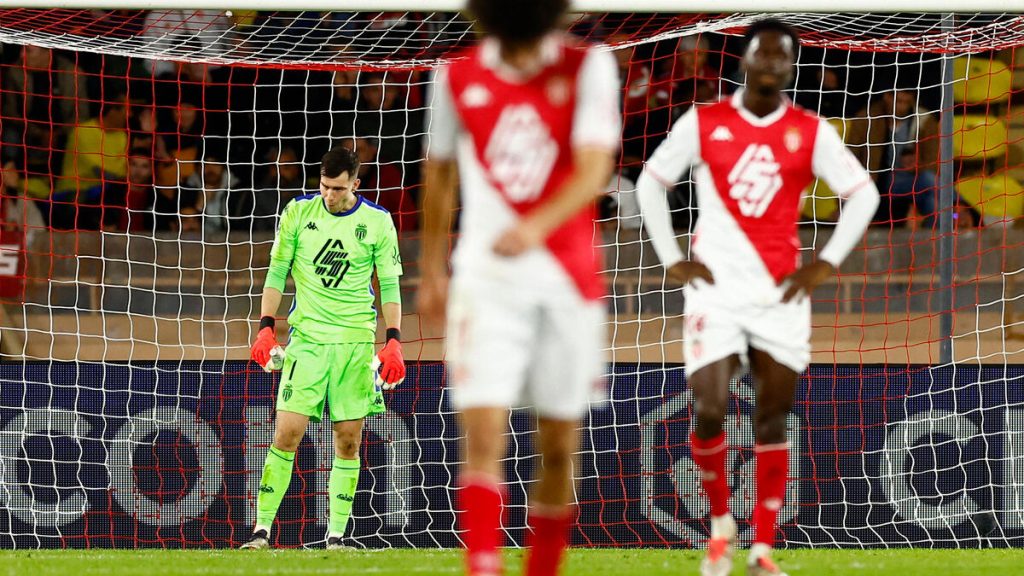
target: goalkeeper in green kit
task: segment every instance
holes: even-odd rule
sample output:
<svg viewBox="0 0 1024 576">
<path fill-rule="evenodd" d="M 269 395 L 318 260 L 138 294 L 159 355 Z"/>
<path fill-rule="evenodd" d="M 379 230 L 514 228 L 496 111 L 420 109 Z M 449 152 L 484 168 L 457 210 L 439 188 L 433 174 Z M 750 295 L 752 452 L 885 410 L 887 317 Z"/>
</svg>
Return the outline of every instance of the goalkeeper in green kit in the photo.
<svg viewBox="0 0 1024 576">
<path fill-rule="evenodd" d="M 333 430 L 334 458 L 329 477 L 329 523 L 327 548 L 340 548 L 352 507 L 360 469 L 359 451 L 364 417 L 385 411 L 381 389 L 389 389 L 404 380 L 405 370 L 400 341 L 401 308 L 399 283 L 402 267 L 395 226 L 389 212 L 356 194 L 360 161 L 354 151 L 338 146 L 323 156 L 321 164 L 320 192 L 293 199 L 283 210 L 262 295 L 260 330 L 251 351 L 252 359 L 265 368 L 282 370 L 277 397 L 274 438 L 263 468 L 258 497 L 256 523 L 250 540 L 242 548 L 268 548 L 273 521 L 291 480 L 295 453 L 310 421 L 319 422 L 326 404 Z M 274 323 L 289 271 L 295 283 L 295 303 L 289 314 L 290 335 L 282 364 Z M 376 268 L 386 332 L 385 345 L 374 359 L 374 344 L 377 321 L 371 277 Z M 380 362 L 381 387 L 376 386 L 376 359 Z"/>
</svg>

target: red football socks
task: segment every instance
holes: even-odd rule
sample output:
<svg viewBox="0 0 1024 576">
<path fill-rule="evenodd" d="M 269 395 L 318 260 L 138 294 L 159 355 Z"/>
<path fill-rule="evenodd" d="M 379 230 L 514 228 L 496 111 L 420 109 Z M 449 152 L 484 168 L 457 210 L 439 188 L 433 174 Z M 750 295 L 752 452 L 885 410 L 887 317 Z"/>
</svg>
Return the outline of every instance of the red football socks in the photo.
<svg viewBox="0 0 1024 576">
<path fill-rule="evenodd" d="M 529 576 L 556 576 L 562 558 L 567 544 L 570 527 L 575 514 L 575 508 L 570 506 L 542 506 L 531 507 L 529 520 L 532 530 L 527 539 L 527 543 L 530 547 L 525 574 Z"/>
<path fill-rule="evenodd" d="M 466 567 L 468 576 L 496 576 L 502 573 L 502 563 L 498 549 L 502 542 L 500 528 L 502 513 L 502 493 L 500 485 L 495 478 L 484 474 L 465 473 L 460 476 L 461 489 L 458 496 L 460 509 L 459 520 L 461 535 L 466 547 Z"/>
<path fill-rule="evenodd" d="M 788 443 L 755 445 L 756 463 L 756 503 L 753 516 L 755 531 L 754 542 L 773 546 L 774 544 L 778 512 L 783 506 L 788 476 L 788 457 L 789 447 Z"/>
<path fill-rule="evenodd" d="M 729 505 L 730 491 L 726 469 L 726 460 L 728 449 L 725 431 L 710 439 L 700 439 L 692 431 L 690 437 L 692 458 L 701 471 L 701 482 L 710 502 L 711 516 L 721 516 L 729 513 Z"/>
</svg>

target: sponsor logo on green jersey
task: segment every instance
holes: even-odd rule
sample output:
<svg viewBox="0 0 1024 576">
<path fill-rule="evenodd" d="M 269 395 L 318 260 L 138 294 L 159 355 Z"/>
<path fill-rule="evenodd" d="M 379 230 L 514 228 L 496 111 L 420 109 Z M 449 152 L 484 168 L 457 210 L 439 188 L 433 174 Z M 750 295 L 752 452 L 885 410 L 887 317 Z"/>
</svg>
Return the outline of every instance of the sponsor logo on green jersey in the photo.
<svg viewBox="0 0 1024 576">
<path fill-rule="evenodd" d="M 348 259 L 348 253 L 345 249 L 341 240 L 335 239 L 328 239 L 317 254 L 313 261 L 316 274 L 321 277 L 324 288 L 337 288 L 351 265 Z"/>
</svg>

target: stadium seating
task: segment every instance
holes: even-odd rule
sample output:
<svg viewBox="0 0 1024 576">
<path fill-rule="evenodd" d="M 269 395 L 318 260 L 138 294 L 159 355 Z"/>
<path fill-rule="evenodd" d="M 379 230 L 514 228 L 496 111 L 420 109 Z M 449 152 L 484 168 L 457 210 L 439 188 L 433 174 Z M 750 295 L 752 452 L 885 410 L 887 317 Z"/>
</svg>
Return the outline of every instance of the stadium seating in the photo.
<svg viewBox="0 0 1024 576">
<path fill-rule="evenodd" d="M 1008 147 L 1008 130 L 1006 124 L 998 118 L 990 115 L 976 114 L 959 114 L 954 116 L 953 137 L 954 157 L 959 160 L 976 161 L 1001 157 L 1006 155 Z"/>
<path fill-rule="evenodd" d="M 805 191 L 805 197 L 801 209 L 802 219 L 809 221 L 830 221 L 838 218 L 839 201 L 836 195 L 827 184 L 819 180 L 815 180 Z M 829 118 L 828 122 L 836 129 L 840 136 L 845 141 L 848 127 L 845 120 L 841 118 Z"/>
<path fill-rule="evenodd" d="M 1015 179 L 1005 172 L 996 174 L 975 176 L 961 180 L 955 184 L 960 197 L 967 201 L 980 213 L 985 224 L 991 224 L 1014 220 L 1024 216 L 1024 187 Z"/>
<path fill-rule="evenodd" d="M 983 105 L 990 106 L 1004 104 L 1008 101 L 1012 87 L 1012 73 L 1010 69 L 1005 63 L 995 60 L 970 56 L 962 56 L 954 60 L 954 76 L 953 93 L 955 102 L 970 105 Z"/>
</svg>

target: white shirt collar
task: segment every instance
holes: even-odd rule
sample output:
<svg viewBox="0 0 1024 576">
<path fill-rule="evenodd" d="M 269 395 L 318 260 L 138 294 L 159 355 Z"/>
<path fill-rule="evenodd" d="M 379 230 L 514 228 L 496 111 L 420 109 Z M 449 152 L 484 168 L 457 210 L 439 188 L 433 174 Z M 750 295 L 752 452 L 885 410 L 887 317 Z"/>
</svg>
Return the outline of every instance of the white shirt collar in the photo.
<svg viewBox="0 0 1024 576">
<path fill-rule="evenodd" d="M 530 79 L 545 67 L 557 62 L 561 54 L 560 47 L 563 40 L 563 32 L 552 32 L 540 40 L 540 59 L 536 70 L 524 72 L 510 66 L 501 59 L 500 44 L 496 38 L 488 37 L 482 41 L 480 54 L 481 64 L 486 68 L 493 70 L 500 77 L 511 82 L 524 82 Z"/>
<path fill-rule="evenodd" d="M 742 118 L 752 125 L 759 127 L 766 127 L 778 121 L 785 113 L 790 102 L 788 97 L 782 94 L 782 102 L 778 108 L 766 116 L 760 117 L 755 114 L 743 106 L 743 95 L 745 92 L 745 88 L 739 88 L 733 95 L 730 100 L 732 105 L 738 112 Z"/>
</svg>

